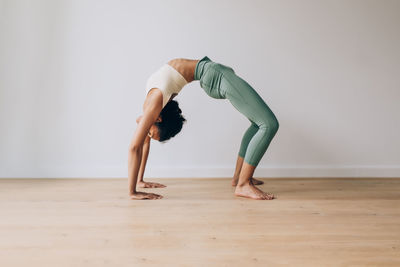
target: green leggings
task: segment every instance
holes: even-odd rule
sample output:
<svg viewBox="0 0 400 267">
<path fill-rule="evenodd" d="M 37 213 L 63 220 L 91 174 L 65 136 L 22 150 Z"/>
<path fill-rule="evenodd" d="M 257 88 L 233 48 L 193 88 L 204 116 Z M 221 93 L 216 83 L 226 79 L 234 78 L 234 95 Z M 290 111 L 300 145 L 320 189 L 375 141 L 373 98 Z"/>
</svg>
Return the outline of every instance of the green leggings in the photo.
<svg viewBox="0 0 400 267">
<path fill-rule="evenodd" d="M 201 86 L 210 97 L 218 99 L 228 99 L 233 106 L 241 113 L 248 118 L 251 123 L 250 127 L 246 131 L 242 139 L 238 155 L 244 158 L 244 161 L 250 165 L 257 166 L 275 135 L 279 127 L 278 121 L 274 114 L 257 92 L 244 80 L 235 74 L 234 70 L 228 66 L 214 62 L 205 55 L 196 65 L 194 76 L 194 80 L 199 80 Z"/>
</svg>

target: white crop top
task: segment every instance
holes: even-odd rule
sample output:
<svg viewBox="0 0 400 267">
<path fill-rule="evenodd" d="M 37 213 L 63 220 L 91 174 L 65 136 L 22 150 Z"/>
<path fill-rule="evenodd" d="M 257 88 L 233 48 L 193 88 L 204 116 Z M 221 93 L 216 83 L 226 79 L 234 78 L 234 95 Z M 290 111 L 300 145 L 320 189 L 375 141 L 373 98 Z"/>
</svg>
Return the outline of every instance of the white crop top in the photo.
<svg viewBox="0 0 400 267">
<path fill-rule="evenodd" d="M 146 96 L 152 88 L 159 88 L 162 92 L 163 96 L 163 100 L 162 109 L 166 105 L 172 95 L 177 95 L 181 90 L 188 82 L 186 80 L 175 68 L 168 64 L 165 64 L 148 78 L 146 85 Z"/>
</svg>

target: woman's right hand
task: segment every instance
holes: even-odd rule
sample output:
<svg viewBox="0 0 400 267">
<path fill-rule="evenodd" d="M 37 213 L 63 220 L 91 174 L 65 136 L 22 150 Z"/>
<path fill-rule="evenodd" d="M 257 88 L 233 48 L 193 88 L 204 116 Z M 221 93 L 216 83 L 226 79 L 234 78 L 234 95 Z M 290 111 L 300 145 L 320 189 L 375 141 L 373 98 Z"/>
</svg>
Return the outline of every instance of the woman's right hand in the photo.
<svg viewBox="0 0 400 267">
<path fill-rule="evenodd" d="M 153 193 L 141 192 L 138 191 L 134 193 L 130 193 L 130 198 L 133 200 L 137 200 L 152 199 L 160 199 L 164 196 Z"/>
</svg>

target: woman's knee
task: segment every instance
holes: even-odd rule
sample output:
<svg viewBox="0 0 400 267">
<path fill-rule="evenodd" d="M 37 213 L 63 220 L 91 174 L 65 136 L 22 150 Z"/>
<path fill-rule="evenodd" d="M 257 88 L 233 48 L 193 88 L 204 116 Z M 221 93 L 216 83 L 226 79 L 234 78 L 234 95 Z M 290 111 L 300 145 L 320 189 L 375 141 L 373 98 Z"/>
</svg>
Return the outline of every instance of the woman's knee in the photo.
<svg viewBox="0 0 400 267">
<path fill-rule="evenodd" d="M 279 127 L 279 122 L 275 117 L 274 122 L 275 120 L 274 125 L 274 129 L 275 133 L 278 131 Z"/>
<path fill-rule="evenodd" d="M 261 125 L 259 125 L 259 129 L 260 128 L 264 129 L 274 134 L 278 131 L 279 127 L 279 122 L 275 116 L 265 116 L 263 120 L 262 121 Z"/>
</svg>

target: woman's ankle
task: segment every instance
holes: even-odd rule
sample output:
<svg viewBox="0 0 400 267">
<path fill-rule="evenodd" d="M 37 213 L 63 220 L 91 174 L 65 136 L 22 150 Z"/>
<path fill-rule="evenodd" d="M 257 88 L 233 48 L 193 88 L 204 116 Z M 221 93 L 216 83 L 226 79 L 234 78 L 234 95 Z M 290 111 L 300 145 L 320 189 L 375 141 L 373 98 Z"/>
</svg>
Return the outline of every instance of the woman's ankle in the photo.
<svg viewBox="0 0 400 267">
<path fill-rule="evenodd" d="M 240 179 L 237 183 L 237 187 L 241 187 L 248 186 L 251 184 L 250 181 L 250 179 L 249 179 L 245 181 L 240 181 Z"/>
</svg>

